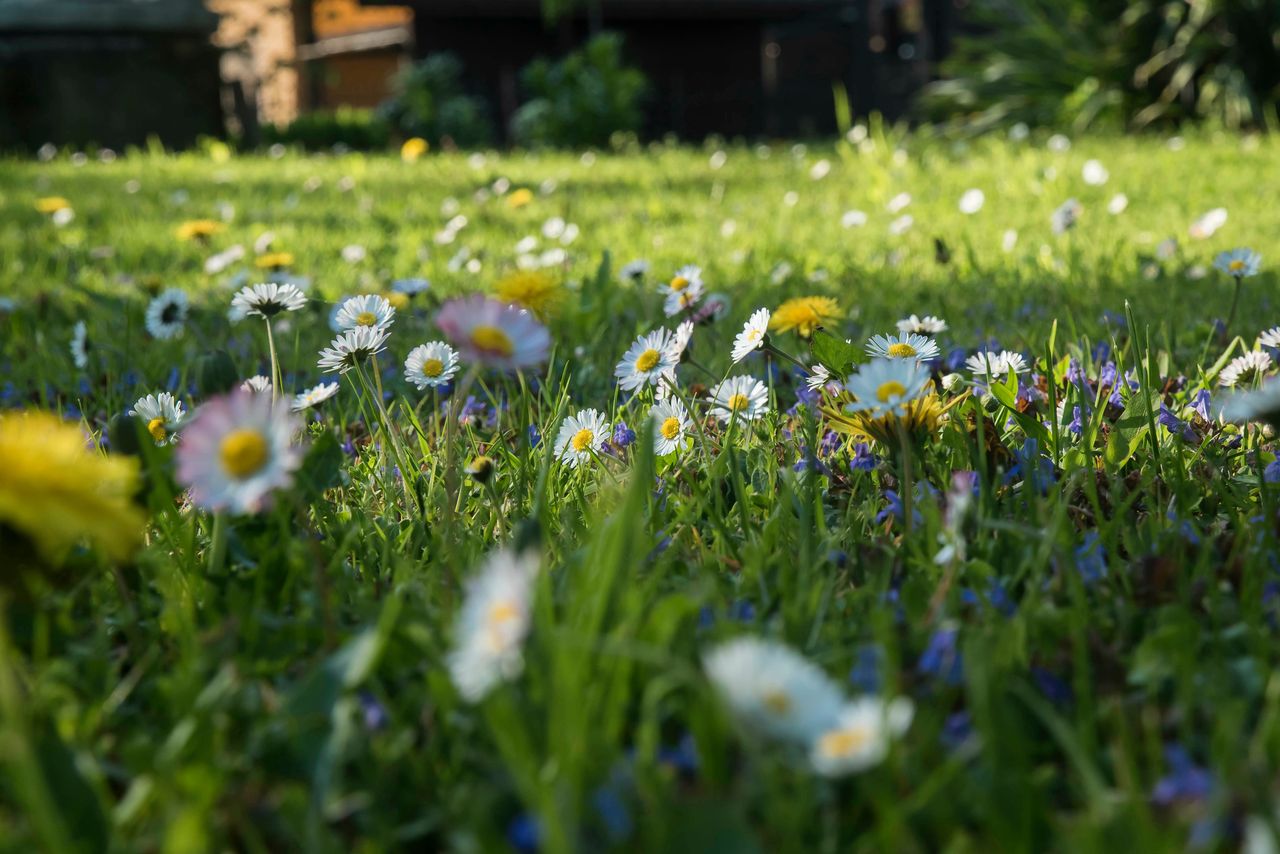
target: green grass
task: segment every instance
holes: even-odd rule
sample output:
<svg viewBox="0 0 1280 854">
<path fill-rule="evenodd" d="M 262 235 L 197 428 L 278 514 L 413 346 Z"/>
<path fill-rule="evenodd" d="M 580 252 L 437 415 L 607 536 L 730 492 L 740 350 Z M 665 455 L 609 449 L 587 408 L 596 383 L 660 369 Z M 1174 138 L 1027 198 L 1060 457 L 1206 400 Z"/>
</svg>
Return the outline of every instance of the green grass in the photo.
<svg viewBox="0 0 1280 854">
<path fill-rule="evenodd" d="M 1274 259 L 1280 222 L 1268 176 L 1280 175 L 1280 147 L 1274 140 L 1191 134 L 1179 150 L 1150 138 L 1085 138 L 1058 154 L 1039 141 L 949 143 L 876 131 L 862 147 L 729 148 L 723 168 L 711 168 L 712 149 L 652 148 L 621 154 L 432 155 L 410 165 L 386 156 L 212 158 L 131 153 L 107 164 L 0 162 L 0 289 L 17 307 L 0 315 L 1 406 L 55 408 L 97 436 L 140 395 L 170 387 L 193 409 L 199 356 L 225 347 L 242 378 L 270 371 L 261 321 L 230 324 L 225 313 L 249 261 L 206 275 L 206 257 L 271 231 L 314 297 L 275 334 L 288 392 L 314 385 L 331 301 L 422 275 L 434 285 L 398 314 L 384 358 L 387 422 L 349 373 L 336 400 L 306 427 L 307 462 L 270 511 L 230 519 L 221 558 L 212 515 L 181 502 L 169 448 L 144 448 L 148 543 L 123 567 L 85 549 L 43 572 L 0 571 L 0 834 L 4 850 L 506 850 L 521 816 L 536 822 L 544 850 L 1180 851 L 1194 835 L 1229 851 L 1249 822 L 1273 824 L 1280 767 L 1277 492 L 1258 475 L 1276 456 L 1270 434 L 1191 417 L 1186 408 L 1230 356 L 1279 323 L 1272 270 L 1247 280 L 1229 336 L 1210 325 L 1228 314 L 1233 285 L 1211 266 L 1217 251 L 1247 245 Z M 943 354 L 993 338 L 1035 362 L 1050 398 L 1018 408 L 1016 384 L 956 399 L 948 422 L 907 456 L 879 446 L 873 470 L 850 470 L 851 442 L 796 472 L 827 426 L 812 406 L 791 410 L 800 382 L 788 364 L 758 356 L 731 370 L 729 343 L 753 309 L 809 294 L 835 297 L 844 317 L 831 331 L 858 344 L 912 312 L 946 317 Z M 738 726 L 703 673 L 702 654 L 743 634 L 784 640 L 854 696 L 869 688 L 913 699 L 916 717 L 882 764 L 835 781 L 812 773 L 804 751 Z M 482 290 L 515 267 L 516 245 L 558 215 L 581 232 L 552 273 L 566 284 L 546 371 L 480 375 L 469 393 L 499 410 L 453 432 L 440 402 L 405 383 L 399 367 L 411 346 L 441 337 L 431 318 L 447 297 Z M 768 378 L 773 412 L 727 437 L 708 422 L 687 455 L 655 459 L 643 440 L 647 403 L 616 391 L 612 368 L 637 334 L 667 323 L 655 285 L 689 262 L 731 303 L 725 319 L 698 329 L 680 380 L 688 396 L 730 372 Z M 476 705 L 462 701 L 445 664 L 468 577 L 489 552 L 513 541 L 543 554 L 523 670 Z M 550 449 L 561 418 L 590 406 L 642 433 L 627 451 L 571 470 Z M 170 285 L 190 292 L 193 315 L 182 338 L 155 342 L 142 326 L 149 296 Z M 979 487 L 963 526 L 964 559 L 939 565 L 953 473 L 977 470 Z M 1174 771 L 1169 745 L 1180 746 L 1213 783 L 1169 805 L 1152 793 Z M 1108 358 L 1138 381 L 1107 407 L 1112 388 L 1066 380 L 1072 358 L 1095 381 Z M 183 220 L 228 219 L 206 247 L 173 235 Z M 69 199 L 76 218 L 57 228 L 32 204 L 53 194 Z M 88 371 L 76 370 L 66 344 L 81 319 L 93 344 Z M 1220 205 L 1230 220 L 1210 239 L 1188 237 L 1191 221 Z M 1085 207 L 1076 229 L 1054 236 L 1052 212 L 1070 196 Z M 490 487 L 463 476 L 459 465 L 482 452 L 496 461 Z M 449 197 L 468 221 L 451 244 L 436 243 Z M 904 191 L 915 226 L 895 237 L 886 203 Z M 887 490 L 913 493 L 914 520 L 885 515 Z M 619 283 L 618 268 L 637 257 L 653 265 L 645 286 Z M 1154 422 L 1161 402 L 1192 424 L 1190 441 Z M 490 189 L 499 179 L 535 192 L 518 210 Z M 1061 399 L 1084 410 L 1080 436 L 1050 414 Z M 0 503 L 0 556 L 24 550 Z M 1080 167 L 1093 156 L 1111 171 L 1105 187 L 1086 186 Z M 968 217 L 956 205 L 966 188 L 984 189 L 986 207 Z M 782 333 L 775 344 L 809 364 L 808 344 Z M 696 744 L 697 768 L 677 768 L 670 749 Z M 842 227 L 848 209 L 866 212 L 865 227 Z M 449 263 L 464 246 L 480 271 Z M 1178 251 L 1157 261 L 1157 244 L 1172 236 Z M 1130 200 L 1122 215 L 1105 210 L 1120 191 Z M 343 261 L 346 245 L 364 246 L 364 260 Z M 12 493 L 0 459 L 0 500 Z"/>
</svg>

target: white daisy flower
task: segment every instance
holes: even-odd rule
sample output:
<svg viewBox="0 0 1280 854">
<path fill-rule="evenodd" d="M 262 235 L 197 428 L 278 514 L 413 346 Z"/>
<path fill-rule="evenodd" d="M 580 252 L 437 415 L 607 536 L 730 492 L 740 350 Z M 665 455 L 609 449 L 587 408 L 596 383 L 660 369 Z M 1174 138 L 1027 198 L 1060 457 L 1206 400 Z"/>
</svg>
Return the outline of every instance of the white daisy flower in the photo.
<svg viewBox="0 0 1280 854">
<path fill-rule="evenodd" d="M 171 288 L 167 289 L 150 301 L 145 314 L 145 326 L 149 334 L 157 340 L 167 340 L 178 336 L 183 332 L 187 315 L 189 302 L 187 294 L 182 290 Z"/>
<path fill-rule="evenodd" d="M 1259 342 L 1261 346 L 1273 348 L 1280 348 L 1280 325 L 1262 332 L 1259 337 Z"/>
<path fill-rule="evenodd" d="M 299 310 L 306 304 L 306 297 L 297 286 L 290 284 L 281 284 L 272 282 L 243 287 L 232 299 L 232 310 L 237 312 L 242 316 L 256 316 L 268 319 L 282 312 Z"/>
<path fill-rule="evenodd" d="M 395 292 L 404 294 L 408 296 L 414 296 L 425 292 L 431 288 L 431 282 L 425 278 L 407 278 L 393 281 L 391 288 Z"/>
<path fill-rule="evenodd" d="M 639 285 L 648 274 L 650 268 L 649 261 L 642 259 L 636 259 L 624 265 L 619 272 L 620 278 L 624 281 Z"/>
<path fill-rule="evenodd" d="M 1189 228 L 1189 234 L 1195 239 L 1206 239 L 1210 237 L 1225 224 L 1228 218 L 1228 210 L 1220 207 L 1211 210 L 1193 222 Z"/>
<path fill-rule="evenodd" d="M 991 376 L 1001 379 L 1005 379 L 1011 370 L 1016 374 L 1021 374 L 1029 370 L 1029 366 L 1021 354 L 1013 351 L 1005 350 L 1000 352 L 986 351 L 980 352 L 968 358 L 966 364 L 969 370 L 977 377 Z"/>
<path fill-rule="evenodd" d="M 835 725 L 819 734 L 813 741 L 810 752 L 810 762 L 815 771 L 827 777 L 837 777 L 860 772 L 881 763 L 888 754 L 891 740 L 901 736 L 909 727 L 914 714 L 913 704 L 906 698 L 897 698 L 887 703 L 879 697 L 865 696 L 847 703 L 840 711 Z"/>
<path fill-rule="evenodd" d="M 322 372 L 334 372 L 345 373 L 359 363 L 385 349 L 388 334 L 385 328 L 364 326 L 358 326 L 335 337 L 329 347 L 321 350 L 318 366 Z"/>
<path fill-rule="evenodd" d="M 769 411 L 768 390 L 763 383 L 751 376 L 737 376 L 726 379 L 712 389 L 709 398 L 713 405 L 712 414 L 722 423 L 726 424 L 735 419 L 739 421 L 754 421 Z"/>
<path fill-rule="evenodd" d="M 535 366 L 547 360 L 550 347 L 550 336 L 546 328 L 527 310 L 479 295 L 446 302 L 437 315 L 436 323 L 466 361 L 508 371 Z"/>
<path fill-rule="evenodd" d="M 805 379 L 806 387 L 812 391 L 822 391 L 833 378 L 829 370 L 823 364 L 815 364 L 810 366 L 810 373 Z"/>
<path fill-rule="evenodd" d="M 845 389 L 854 396 L 855 400 L 845 405 L 846 412 L 866 412 L 876 419 L 887 415 L 904 416 L 906 405 L 920 396 L 929 378 L 929 371 L 916 360 L 876 358 L 860 367 L 859 371 L 846 378 Z"/>
<path fill-rule="evenodd" d="M 295 396 L 291 406 L 292 411 L 301 412 L 316 407 L 334 397 L 339 392 L 339 383 L 335 382 L 323 383 L 323 382 Z"/>
<path fill-rule="evenodd" d="M 185 413 L 182 403 L 167 391 L 156 394 L 149 394 L 135 402 L 134 406 L 126 413 L 144 421 L 148 432 L 159 446 L 171 444 L 178 438 L 174 431 L 181 423 Z"/>
<path fill-rule="evenodd" d="M 890 235 L 897 236 L 904 234 L 911 229 L 914 224 L 914 217 L 910 214 L 905 214 L 891 221 L 889 228 Z"/>
<path fill-rule="evenodd" d="M 243 391 L 255 393 L 267 393 L 271 391 L 272 384 L 271 379 L 263 375 L 255 375 L 242 383 L 239 388 Z"/>
<path fill-rule="evenodd" d="M 903 192 L 894 196 L 886 205 L 886 210 L 890 213 L 896 214 L 908 206 L 913 199 L 909 193 Z"/>
<path fill-rule="evenodd" d="M 602 450 L 611 435 L 609 424 L 602 413 L 595 409 L 587 409 L 566 418 L 559 429 L 555 445 L 555 452 L 562 461 L 575 468 L 583 462 L 588 461 Z"/>
<path fill-rule="evenodd" d="M 693 321 L 687 319 L 679 324 L 672 336 L 669 347 L 672 356 L 676 362 L 680 361 L 690 342 L 695 325 Z"/>
<path fill-rule="evenodd" d="M 685 406 L 678 398 L 669 398 L 655 404 L 650 410 L 649 416 L 654 423 L 654 446 L 656 455 L 665 456 L 686 448 L 690 440 L 690 431 L 693 425 Z"/>
<path fill-rule="evenodd" d="M 1258 389 L 1238 391 L 1226 395 L 1216 406 L 1219 416 L 1227 422 L 1242 423 L 1253 421 L 1275 421 L 1280 414 L 1280 379 L 1271 378 L 1264 381 Z"/>
<path fill-rule="evenodd" d="M 1083 212 L 1083 206 L 1074 198 L 1070 198 L 1056 209 L 1051 218 L 1051 227 L 1054 234 L 1063 234 L 1074 226 Z"/>
<path fill-rule="evenodd" d="M 671 373 L 678 363 L 678 356 L 672 352 L 672 333 L 664 328 L 640 336 L 625 353 L 615 368 L 615 375 L 621 388 L 628 391 L 647 385 L 657 385 L 663 375 Z"/>
<path fill-rule="evenodd" d="M 291 441 L 300 424 L 285 407 L 275 405 L 269 395 L 238 392 L 211 400 L 198 408 L 185 428 L 176 456 L 178 482 L 190 488 L 192 502 L 207 510 L 228 510 L 234 513 L 256 513 L 268 506 L 273 492 L 291 485 L 293 471 L 301 464 L 302 448 Z"/>
<path fill-rule="evenodd" d="M 852 209 L 845 212 L 841 218 L 841 226 L 846 229 L 864 226 L 868 220 L 867 214 L 860 210 Z"/>
<path fill-rule="evenodd" d="M 695 265 L 685 265 L 677 270 L 673 275 L 670 281 L 661 287 L 666 293 L 679 293 L 693 286 L 703 284 L 701 268 Z"/>
<path fill-rule="evenodd" d="M 1264 351 L 1254 350 L 1232 360 L 1221 372 L 1219 379 L 1220 385 L 1228 387 L 1252 383 L 1273 367 L 1272 357 Z"/>
<path fill-rule="evenodd" d="M 1215 259 L 1214 267 L 1220 271 L 1238 279 L 1256 276 L 1260 270 L 1261 256 L 1249 248 L 1238 248 L 1233 250 L 1221 252 Z"/>
<path fill-rule="evenodd" d="M 436 341 L 415 347 L 408 355 L 404 364 L 405 378 L 421 390 L 443 386 L 449 382 L 458 371 L 460 366 L 457 352 L 451 347 L 443 342 Z"/>
<path fill-rule="evenodd" d="M 364 246 L 357 244 L 352 244 L 343 247 L 341 251 L 341 256 L 343 260 L 350 264 L 355 264 L 364 260 L 367 255 L 367 251 Z"/>
<path fill-rule="evenodd" d="M 910 332 L 904 332 L 893 336 L 879 335 L 873 336 L 868 342 L 864 350 L 872 357 L 895 359 L 913 359 L 920 362 L 927 362 L 939 357 L 939 348 L 931 338 Z"/>
<path fill-rule="evenodd" d="M 920 317 L 912 313 L 910 316 L 897 322 L 896 326 L 900 333 L 911 333 L 934 336 L 948 329 L 947 323 L 939 317 L 928 315 Z"/>
<path fill-rule="evenodd" d="M 799 743 L 808 743 L 836 726 L 844 700 L 838 687 L 822 670 L 784 644 L 751 637 L 742 637 L 721 644 L 704 656 L 703 666 L 711 682 L 735 717 L 749 729 L 762 734 Z"/>
<path fill-rule="evenodd" d="M 357 327 L 374 327 L 385 330 L 393 324 L 395 319 L 395 309 L 385 297 L 378 295 L 362 295 L 349 298 L 342 303 L 334 317 L 334 322 L 340 331 L 348 331 Z"/>
<path fill-rule="evenodd" d="M 89 343 L 87 335 L 87 327 L 84 321 L 78 321 L 73 328 L 73 335 L 69 347 L 74 364 L 78 370 L 86 370 L 88 366 L 88 359 Z"/>
<path fill-rule="evenodd" d="M 488 555 L 483 566 L 467 582 L 464 602 L 456 620 L 453 646 L 446 659 L 453 683 L 464 699 L 471 703 L 479 702 L 496 686 L 519 675 L 523 668 L 523 645 L 532 624 L 532 603 L 539 562 L 537 554 L 531 551 L 518 554 L 507 548 Z"/>
<path fill-rule="evenodd" d="M 1101 162 L 1095 159 L 1090 159 L 1083 164 L 1082 171 L 1082 177 L 1086 184 L 1093 186 L 1100 186 L 1106 183 L 1109 179 L 1109 172 Z"/>
<path fill-rule="evenodd" d="M 766 308 L 760 308 L 752 314 L 735 340 L 732 350 L 732 359 L 734 363 L 739 362 L 752 352 L 762 347 L 771 317 L 770 311 Z"/>
<path fill-rule="evenodd" d="M 1117 217 L 1127 209 L 1129 202 L 1127 195 L 1123 193 L 1118 193 L 1111 198 L 1108 203 L 1107 209 L 1110 214 Z"/>
<path fill-rule="evenodd" d="M 697 305 L 704 293 L 703 283 L 699 280 L 690 282 L 680 290 L 667 290 L 664 300 L 664 312 L 666 316 L 672 317 Z"/>
<path fill-rule="evenodd" d="M 981 210 L 985 203 L 985 194 L 981 189 L 973 188 L 964 192 L 961 197 L 958 204 L 959 209 L 963 214 L 970 215 L 976 214 Z"/>
</svg>

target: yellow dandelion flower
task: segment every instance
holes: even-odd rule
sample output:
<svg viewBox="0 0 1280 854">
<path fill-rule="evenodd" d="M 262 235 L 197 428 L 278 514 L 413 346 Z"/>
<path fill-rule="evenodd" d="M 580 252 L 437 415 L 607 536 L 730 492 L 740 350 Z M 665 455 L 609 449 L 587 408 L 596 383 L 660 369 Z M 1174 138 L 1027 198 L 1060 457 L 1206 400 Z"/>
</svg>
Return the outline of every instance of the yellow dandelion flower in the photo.
<svg viewBox="0 0 1280 854">
<path fill-rule="evenodd" d="M 429 143 L 425 140 L 419 137 L 414 137 L 405 141 L 401 148 L 401 157 L 404 162 L 413 162 L 417 160 L 429 150 Z"/>
<path fill-rule="evenodd" d="M 78 427 L 46 412 L 28 411 L 0 415 L 0 458 L 6 461 L 0 468 L 0 523 L 29 540 L 44 560 L 58 563 L 77 543 L 88 542 L 116 560 L 128 557 L 139 542 L 146 520 L 143 511 L 131 502 L 139 483 L 139 462 L 133 457 L 106 457 L 87 449 L 85 437 Z"/>
<path fill-rule="evenodd" d="M 204 240 L 224 230 L 225 226 L 219 222 L 207 219 L 185 221 L 175 229 L 176 238 L 183 241 L 198 240 Z"/>
<path fill-rule="evenodd" d="M 527 205 L 533 201 L 534 195 L 532 191 L 527 188 L 519 188 L 512 192 L 507 198 L 506 202 L 508 207 L 512 209 L 518 209 Z"/>
<path fill-rule="evenodd" d="M 534 270 L 520 270 L 505 276 L 496 283 L 495 294 L 499 300 L 519 305 L 529 310 L 543 320 L 554 312 L 563 295 L 563 290 L 558 282 L 550 275 L 542 271 Z"/>
<path fill-rule="evenodd" d="M 265 269 L 279 269 L 291 266 L 294 262 L 294 257 L 292 253 L 284 252 L 272 252 L 259 255 L 255 260 L 255 264 L 258 268 Z"/>
<path fill-rule="evenodd" d="M 410 299 L 409 295 L 399 291 L 391 291 L 385 294 L 385 297 L 392 307 L 398 311 L 406 310 L 410 304 Z"/>
<path fill-rule="evenodd" d="M 815 329 L 825 325 L 838 317 L 839 309 L 837 302 L 829 297 L 808 296 L 790 299 L 781 304 L 772 314 L 770 326 L 774 331 L 783 332 L 794 330 L 803 337 L 810 337 Z"/>
<path fill-rule="evenodd" d="M 52 214 L 71 207 L 70 203 L 66 198 L 58 196 L 37 198 L 34 206 L 37 211 L 43 214 Z"/>
</svg>

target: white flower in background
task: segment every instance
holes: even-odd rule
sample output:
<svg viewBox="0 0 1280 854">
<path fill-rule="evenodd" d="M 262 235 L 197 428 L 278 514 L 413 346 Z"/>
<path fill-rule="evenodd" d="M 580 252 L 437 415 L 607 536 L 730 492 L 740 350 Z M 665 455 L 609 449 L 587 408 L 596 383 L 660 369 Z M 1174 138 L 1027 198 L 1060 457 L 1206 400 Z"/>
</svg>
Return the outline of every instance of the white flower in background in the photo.
<svg viewBox="0 0 1280 854">
<path fill-rule="evenodd" d="M 347 331 L 360 327 L 372 327 L 386 331 L 395 321 L 395 309 L 385 297 L 378 295 L 362 295 L 349 298 L 342 303 L 334 317 L 334 322 L 340 331 Z"/>
<path fill-rule="evenodd" d="M 619 275 L 622 280 L 634 284 L 640 284 L 648 274 L 650 268 L 649 261 L 642 259 L 637 259 L 628 263 L 621 268 Z"/>
<path fill-rule="evenodd" d="M 1220 271 L 1238 279 L 1256 276 L 1260 270 L 1261 256 L 1249 248 L 1238 248 L 1233 250 L 1221 252 L 1215 259 L 1214 267 Z"/>
<path fill-rule="evenodd" d="M 1108 204 L 1107 209 L 1110 214 L 1114 216 L 1121 214 L 1127 209 L 1129 202 L 1128 196 L 1123 193 L 1118 193 L 1111 198 Z"/>
<path fill-rule="evenodd" d="M 841 224 L 843 228 L 847 229 L 864 226 L 868 220 L 867 214 L 860 210 L 852 209 L 845 212 L 841 218 Z"/>
<path fill-rule="evenodd" d="M 749 729 L 761 734 L 805 745 L 837 725 L 844 700 L 838 687 L 822 670 L 784 644 L 751 637 L 742 637 L 719 644 L 703 657 L 703 666 L 712 684 L 734 717 Z"/>
<path fill-rule="evenodd" d="M 689 345 L 695 324 L 692 320 L 685 320 L 679 324 L 672 337 L 668 348 L 674 360 L 678 363 Z"/>
<path fill-rule="evenodd" d="M 587 409 L 566 418 L 559 429 L 555 445 L 556 454 L 564 462 L 574 468 L 601 452 L 611 435 L 609 423 L 602 413 L 595 409 Z"/>
<path fill-rule="evenodd" d="M 272 389 L 271 379 L 263 375 L 256 375 L 241 383 L 239 388 L 243 391 L 255 393 L 269 393 Z"/>
<path fill-rule="evenodd" d="M 788 207 L 794 207 L 799 202 L 799 194 L 794 191 L 787 191 L 783 197 L 783 204 Z"/>
<path fill-rule="evenodd" d="M 1070 198 L 1056 209 L 1051 218 L 1051 227 L 1054 234 L 1062 234 L 1074 227 L 1079 218 L 1083 212 L 1083 207 L 1075 198 Z"/>
<path fill-rule="evenodd" d="M 911 333 L 934 336 L 948 329 L 947 323 L 939 317 L 928 315 L 920 317 L 912 313 L 910 316 L 897 322 L 897 329 L 902 333 Z"/>
<path fill-rule="evenodd" d="M 211 275 L 217 275 L 245 257 L 245 248 L 239 244 L 235 244 L 212 255 L 204 261 L 203 268 L 205 273 Z"/>
<path fill-rule="evenodd" d="M 1018 240 L 1018 232 L 1013 229 L 1008 229 L 1003 233 L 1002 240 L 1002 250 L 1007 253 L 1012 252 L 1016 247 Z"/>
<path fill-rule="evenodd" d="M 175 431 L 180 425 L 185 415 L 183 405 L 173 395 L 167 392 L 156 394 L 149 394 L 137 401 L 127 414 L 140 419 L 145 423 L 148 432 L 159 446 L 170 444 L 178 438 Z"/>
<path fill-rule="evenodd" d="M 1261 346 L 1280 349 L 1280 326 L 1279 326 L 1260 332 L 1259 341 Z"/>
<path fill-rule="evenodd" d="M 527 310 L 480 295 L 451 300 L 442 307 L 436 317 L 437 325 L 466 361 L 505 371 L 513 371 L 538 365 L 547 359 L 550 347 L 550 335 L 546 328 Z"/>
<path fill-rule="evenodd" d="M 910 230 L 914 224 L 914 217 L 909 214 L 904 214 L 891 222 L 889 226 L 889 231 L 892 236 L 900 236 Z"/>
<path fill-rule="evenodd" d="M 404 363 L 405 379 L 421 390 L 443 386 L 449 382 L 460 368 L 457 352 L 446 343 L 437 341 L 418 346 L 411 350 Z"/>
<path fill-rule="evenodd" d="M 939 348 L 931 338 L 914 333 L 903 332 L 893 336 L 876 335 L 869 340 L 865 348 L 868 355 L 874 358 L 903 359 L 912 359 L 919 362 L 931 361 L 939 357 Z"/>
<path fill-rule="evenodd" d="M 1228 210 L 1220 207 L 1211 210 L 1193 222 L 1189 229 L 1190 236 L 1196 239 L 1206 239 L 1212 236 L 1228 221 Z"/>
<path fill-rule="evenodd" d="M 973 188 L 964 192 L 961 197 L 958 205 L 960 212 L 969 215 L 977 214 L 985 204 L 985 194 L 981 189 Z"/>
<path fill-rule="evenodd" d="M 1020 375 L 1030 369 L 1021 353 L 1007 350 L 998 352 L 990 351 L 980 352 L 968 358 L 966 364 L 969 370 L 977 377 L 984 377 L 991 376 L 998 380 L 1004 380 L 1010 371 Z"/>
<path fill-rule="evenodd" d="M 741 361 L 752 352 L 762 347 L 771 316 L 770 311 L 766 308 L 760 308 L 751 315 L 741 331 L 736 337 L 731 351 L 733 363 L 737 363 Z"/>
<path fill-rule="evenodd" d="M 821 180 L 827 176 L 831 172 L 832 165 L 830 161 L 826 159 L 821 159 L 814 163 L 810 170 L 809 174 L 811 179 L 816 181 Z"/>
<path fill-rule="evenodd" d="M 1254 350 L 1232 360 L 1221 372 L 1218 383 L 1225 387 L 1233 387 L 1252 383 L 1272 368 L 1273 362 L 1269 354 L 1260 350 Z"/>
<path fill-rule="evenodd" d="M 1215 401 L 1215 408 L 1219 416 L 1227 422 L 1242 423 L 1253 421 L 1275 421 L 1280 415 L 1280 379 L 1272 378 L 1264 380 L 1258 388 L 1233 392 Z"/>
<path fill-rule="evenodd" d="M 672 352 L 672 335 L 667 329 L 659 329 L 636 338 L 615 367 L 615 375 L 621 388 L 628 391 L 647 385 L 657 385 L 663 376 L 671 373 L 678 363 L 678 355 Z"/>
<path fill-rule="evenodd" d="M 187 316 L 189 302 L 186 292 L 170 287 L 149 302 L 145 315 L 145 326 L 149 334 L 158 340 L 169 340 L 183 333 Z"/>
<path fill-rule="evenodd" d="M 879 764 L 887 757 L 892 740 L 901 736 L 909 727 L 915 710 L 909 698 L 898 698 L 888 702 L 874 696 L 864 696 L 848 703 L 840 710 L 835 724 L 815 737 L 810 750 L 810 761 L 815 771 L 827 777 L 837 777 L 860 772 Z"/>
<path fill-rule="evenodd" d="M 712 415 L 725 425 L 734 420 L 741 421 L 754 421 L 769 411 L 768 398 L 768 389 L 763 383 L 751 376 L 737 376 L 729 378 L 718 384 L 712 389 L 709 398 L 713 405 Z"/>
<path fill-rule="evenodd" d="M 391 287 L 393 292 L 404 294 L 411 297 L 425 292 L 429 290 L 432 284 L 429 279 L 418 277 L 413 277 L 409 278 L 394 280 Z"/>
<path fill-rule="evenodd" d="M 57 227 L 64 227 L 70 224 L 75 218 L 74 208 L 68 207 L 63 207 L 53 212 L 50 216 L 50 221 Z"/>
<path fill-rule="evenodd" d="M 1061 153 L 1067 151 L 1071 148 L 1071 142 L 1069 138 L 1061 134 L 1055 134 L 1050 136 L 1047 142 L 1047 146 L 1050 151 Z"/>
<path fill-rule="evenodd" d="M 357 244 L 351 244 L 341 248 L 341 256 L 344 261 L 350 264 L 356 264 L 364 260 L 367 255 L 367 251 L 364 246 Z"/>
<path fill-rule="evenodd" d="M 80 370 L 86 370 L 88 366 L 88 355 L 89 345 L 85 321 L 78 321 L 73 328 L 73 333 L 69 348 L 75 367 Z"/>
<path fill-rule="evenodd" d="M 316 407 L 334 397 L 339 392 L 339 383 L 335 382 L 323 383 L 323 382 L 310 389 L 296 395 L 291 407 L 294 412 L 299 412 Z"/>
<path fill-rule="evenodd" d="M 1085 183 L 1091 186 L 1103 186 L 1110 178 L 1109 172 L 1101 162 L 1095 159 L 1089 159 L 1083 164 L 1082 171 L 1082 176 Z"/>
<path fill-rule="evenodd" d="M 256 316 L 268 319 L 282 312 L 299 310 L 306 304 L 306 296 L 293 284 L 260 283 L 242 288 L 232 299 L 232 309 L 242 316 Z"/>
<path fill-rule="evenodd" d="M 479 570 L 467 581 L 464 602 L 456 621 L 453 646 L 447 657 L 448 668 L 453 682 L 464 699 L 471 703 L 480 702 L 497 684 L 515 678 L 523 670 L 523 646 L 532 623 L 532 603 L 539 562 L 537 554 L 531 550 L 518 554 L 508 548 L 489 555 Z"/>
<path fill-rule="evenodd" d="M 327 373 L 336 371 L 345 374 L 352 368 L 384 349 L 388 335 L 385 328 L 365 326 L 358 326 L 335 337 L 329 347 L 321 350 L 318 366 L 321 371 Z"/>
<path fill-rule="evenodd" d="M 912 197 L 909 193 L 903 192 L 892 197 L 886 206 L 886 210 L 890 213 L 894 214 L 898 213 L 908 206 L 912 202 Z"/>
<path fill-rule="evenodd" d="M 692 422 L 684 405 L 678 398 L 670 398 L 657 402 L 650 410 L 649 416 L 654 423 L 654 446 L 656 455 L 665 456 L 684 449 L 689 445 Z"/>
<path fill-rule="evenodd" d="M 921 395 L 929 378 L 929 372 L 917 360 L 876 358 L 860 367 L 858 371 L 845 379 L 845 388 L 856 399 L 844 406 L 846 412 L 865 412 L 875 419 L 887 416 L 905 416 L 905 406 Z"/>
</svg>

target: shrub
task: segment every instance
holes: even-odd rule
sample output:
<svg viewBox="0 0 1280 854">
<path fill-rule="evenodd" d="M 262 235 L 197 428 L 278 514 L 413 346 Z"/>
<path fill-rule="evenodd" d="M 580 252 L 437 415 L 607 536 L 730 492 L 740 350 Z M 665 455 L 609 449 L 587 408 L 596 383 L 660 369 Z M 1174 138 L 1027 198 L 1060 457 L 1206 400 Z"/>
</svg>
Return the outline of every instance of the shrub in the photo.
<svg viewBox="0 0 1280 854">
<path fill-rule="evenodd" d="M 466 94 L 462 84 L 462 66 L 457 57 L 449 53 L 436 53 L 405 69 L 396 77 L 394 95 L 380 108 L 382 114 L 399 133 L 407 137 L 421 137 L 435 146 L 447 141 L 462 147 L 483 146 L 492 141 L 493 133 L 488 107 L 482 99 Z"/>
<path fill-rule="evenodd" d="M 305 114 L 284 126 L 265 126 L 262 137 L 267 145 L 278 143 L 300 146 L 309 150 L 323 150 L 341 146 L 355 150 L 371 150 L 384 148 L 388 145 L 390 134 L 386 123 L 372 111 L 343 107 L 333 111 L 317 111 Z"/>
<path fill-rule="evenodd" d="M 612 134 L 638 131 L 643 119 L 641 102 L 649 85 L 641 71 L 624 65 L 622 54 L 622 37 L 616 34 L 601 34 L 588 41 L 584 47 L 555 62 L 537 59 L 522 71 L 522 82 L 531 99 L 516 112 L 513 121 L 513 135 L 522 144 L 576 147 L 601 146 L 608 144 Z"/>
</svg>

